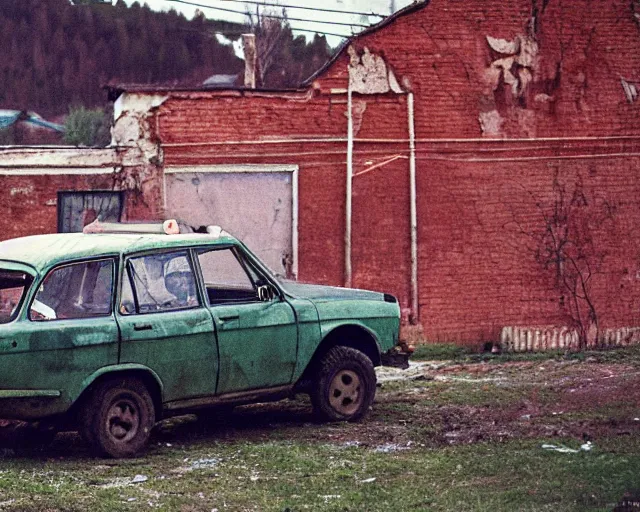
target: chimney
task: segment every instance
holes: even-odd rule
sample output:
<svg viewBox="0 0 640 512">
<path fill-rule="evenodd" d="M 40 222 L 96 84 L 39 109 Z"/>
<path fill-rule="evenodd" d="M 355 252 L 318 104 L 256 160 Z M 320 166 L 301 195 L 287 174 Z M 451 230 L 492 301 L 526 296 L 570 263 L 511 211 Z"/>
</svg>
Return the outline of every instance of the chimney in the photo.
<svg viewBox="0 0 640 512">
<path fill-rule="evenodd" d="M 255 34 L 242 34 L 243 48 L 245 63 L 244 88 L 256 89 L 256 70 L 257 56 Z"/>
</svg>

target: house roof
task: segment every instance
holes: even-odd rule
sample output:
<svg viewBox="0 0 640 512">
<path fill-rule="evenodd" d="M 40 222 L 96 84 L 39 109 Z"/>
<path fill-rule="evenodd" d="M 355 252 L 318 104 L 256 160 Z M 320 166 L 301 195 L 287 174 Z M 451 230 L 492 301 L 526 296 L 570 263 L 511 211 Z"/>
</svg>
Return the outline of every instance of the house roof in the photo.
<svg viewBox="0 0 640 512">
<path fill-rule="evenodd" d="M 235 86 L 239 76 L 238 74 L 213 74 L 202 83 L 203 87 L 212 88 L 223 88 Z"/>
<path fill-rule="evenodd" d="M 223 91 L 270 93 L 283 93 L 304 92 L 303 88 L 289 88 L 285 89 L 267 88 L 248 88 L 243 86 L 225 87 L 214 87 L 202 85 L 198 87 L 176 86 L 149 84 L 114 84 L 106 84 L 104 87 L 108 92 L 108 97 L 109 101 L 115 101 L 121 94 L 125 92 L 142 94 L 147 93 L 151 94 L 158 93 L 169 93 L 174 92 L 178 93 Z"/>
<path fill-rule="evenodd" d="M 62 133 L 66 132 L 64 126 L 62 125 L 44 120 L 41 116 L 34 112 L 28 111 L 14 110 L 0 109 L 0 129 L 8 128 L 17 122 L 22 121 L 41 127 L 53 130 Z"/>
<path fill-rule="evenodd" d="M 430 0 L 415 0 L 413 3 L 397 11 L 393 14 L 384 19 L 378 23 L 371 26 L 343 41 L 337 50 L 329 60 L 318 70 L 301 84 L 302 87 L 308 87 L 315 80 L 330 68 L 342 55 L 353 42 L 361 37 L 378 31 L 382 29 L 400 18 L 429 6 Z"/>
<path fill-rule="evenodd" d="M 215 90 L 251 91 L 280 93 L 285 92 L 298 92 L 308 87 L 317 78 L 329 69 L 342 55 L 352 42 L 363 36 L 379 31 L 400 18 L 422 9 L 429 5 L 430 0 L 417 0 L 411 4 L 358 33 L 344 40 L 332 57 L 317 71 L 303 82 L 299 88 L 277 89 L 268 88 L 256 89 L 247 88 L 243 86 L 228 86 L 214 87 Z M 113 101 L 124 92 L 144 93 L 165 92 L 187 92 L 211 90 L 213 88 L 204 86 L 198 87 L 172 86 L 148 84 L 120 84 L 112 83 L 105 86 L 109 94 L 109 99 Z"/>
</svg>

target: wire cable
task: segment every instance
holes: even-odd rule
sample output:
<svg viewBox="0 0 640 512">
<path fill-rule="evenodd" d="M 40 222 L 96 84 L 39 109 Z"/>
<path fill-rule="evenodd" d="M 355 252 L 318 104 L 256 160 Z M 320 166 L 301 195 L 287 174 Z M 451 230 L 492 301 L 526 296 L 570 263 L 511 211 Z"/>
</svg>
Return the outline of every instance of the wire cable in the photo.
<svg viewBox="0 0 640 512">
<path fill-rule="evenodd" d="M 357 27 L 366 28 L 370 26 L 358 23 L 351 23 L 320 20 L 315 20 L 277 15 L 273 14 L 262 14 L 261 16 L 265 18 L 286 20 L 289 21 L 297 21 L 309 23 L 315 23 L 353 27 Z M 199 7 L 226 12 L 248 16 L 253 13 L 226 8 L 196 3 L 185 0 L 166 0 L 164 1 L 183 4 L 191 6 Z"/>
<path fill-rule="evenodd" d="M 231 30 L 227 31 L 219 30 L 212 30 L 202 29 L 204 30 L 193 29 L 179 28 L 179 30 L 196 33 L 198 33 L 204 36 L 213 37 L 217 34 L 227 37 L 238 37 L 250 31 L 250 26 L 244 31 L 235 32 Z M 339 34 L 322 30 L 302 29 L 290 25 L 291 30 L 295 32 L 302 32 L 321 35 L 329 35 L 344 38 L 348 38 L 352 36 L 348 34 Z"/>
<path fill-rule="evenodd" d="M 309 10 L 319 12 L 323 12 L 354 15 L 365 16 L 372 16 L 382 18 L 386 18 L 388 15 L 371 12 L 350 11 L 346 10 L 339 10 L 316 7 L 299 6 L 288 4 L 283 4 L 264 2 L 257 0 L 219 0 L 225 2 L 233 2 L 245 4 L 252 4 L 272 7 L 276 7 L 290 9 Z M 168 1 L 176 1 L 174 0 L 165 0 Z"/>
</svg>

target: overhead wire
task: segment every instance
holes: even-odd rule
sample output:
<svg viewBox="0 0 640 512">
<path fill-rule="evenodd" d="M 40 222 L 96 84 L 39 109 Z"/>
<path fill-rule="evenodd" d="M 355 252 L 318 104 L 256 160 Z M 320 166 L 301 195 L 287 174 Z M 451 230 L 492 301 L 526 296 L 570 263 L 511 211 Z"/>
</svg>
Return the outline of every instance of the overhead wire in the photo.
<svg viewBox="0 0 640 512">
<path fill-rule="evenodd" d="M 640 157 L 640 152 L 618 152 L 587 154 L 551 155 L 505 157 L 475 157 L 467 153 L 462 153 L 458 156 L 447 154 L 440 154 L 426 150 L 418 150 L 417 160 L 443 161 L 454 162 L 479 163 L 518 162 L 552 161 L 575 160 L 586 160 L 608 158 L 619 158 Z M 343 155 L 347 153 L 346 149 L 326 151 L 297 151 L 262 153 L 218 153 L 211 158 L 218 159 L 235 159 L 239 158 L 250 159 L 280 158 L 287 157 L 305 157 L 327 155 Z M 404 158 L 411 151 L 403 149 L 396 149 L 391 152 L 387 150 L 361 150 L 354 153 L 360 158 L 364 158 L 370 155 L 385 155 L 393 161 Z M 386 160 L 385 165 L 392 162 Z M 169 146 L 163 143 L 163 147 Z M 380 167 L 376 163 L 375 167 Z"/>
<path fill-rule="evenodd" d="M 200 33 L 200 34 L 212 37 L 216 34 L 227 37 L 232 36 L 240 36 L 247 33 L 249 26 L 246 31 L 219 30 L 210 30 L 204 29 L 204 30 L 180 28 L 180 30 L 189 32 Z M 290 26 L 292 31 L 323 35 L 329 35 L 344 38 L 348 38 L 352 35 L 343 34 L 339 34 L 322 30 L 303 29 L 292 26 Z"/>
<path fill-rule="evenodd" d="M 462 139 L 458 138 L 415 138 L 416 143 L 435 144 L 457 144 L 480 143 L 490 145 L 511 145 L 515 143 L 530 143 L 553 142 L 563 143 L 578 142 L 590 142 L 591 144 L 604 142 L 640 141 L 640 135 L 624 135 L 620 136 L 567 137 L 549 137 L 505 139 L 475 138 Z M 335 137 L 313 136 L 300 138 L 291 137 L 262 140 L 205 141 L 197 142 L 169 143 L 163 145 L 170 147 L 205 146 L 238 145 L 266 145 L 317 143 L 347 143 L 347 137 Z M 355 143 L 377 143 L 403 144 L 409 142 L 409 138 L 354 138 Z"/>
<path fill-rule="evenodd" d="M 287 21 L 298 21 L 308 23 L 313 23 L 353 27 L 367 28 L 367 27 L 371 26 L 358 23 L 352 23 L 322 20 L 315 20 L 271 14 L 261 14 L 261 16 L 265 18 L 286 20 Z M 247 16 L 251 15 L 252 13 L 245 11 L 214 6 L 193 2 L 186 0 L 166 0 L 164 1 L 175 3 L 215 10 Z"/>
<path fill-rule="evenodd" d="M 353 15 L 366 16 L 372 16 L 382 18 L 386 18 L 388 15 L 371 12 L 340 10 L 316 7 L 300 6 L 288 4 L 284 4 L 264 2 L 257 0 L 218 0 L 225 2 L 232 2 L 246 4 L 254 4 L 258 6 L 263 6 L 276 7 L 288 9 L 311 10 L 311 11 Z M 165 0 L 168 1 L 177 1 L 175 0 Z"/>
</svg>

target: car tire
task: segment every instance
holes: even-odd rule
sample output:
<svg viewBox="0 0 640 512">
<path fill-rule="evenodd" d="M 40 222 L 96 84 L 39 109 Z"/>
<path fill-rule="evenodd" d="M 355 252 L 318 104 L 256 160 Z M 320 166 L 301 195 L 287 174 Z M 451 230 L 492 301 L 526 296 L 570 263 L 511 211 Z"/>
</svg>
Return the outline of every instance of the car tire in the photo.
<svg viewBox="0 0 640 512">
<path fill-rule="evenodd" d="M 155 422 L 155 411 L 153 401 L 146 387 L 140 380 L 133 378 L 119 378 L 106 381 L 102 383 L 94 390 L 83 411 L 81 435 L 89 442 L 97 453 L 101 455 L 116 458 L 131 457 L 136 456 L 146 445 Z"/>
<path fill-rule="evenodd" d="M 376 376 L 372 362 L 364 353 L 349 347 L 337 346 L 330 349 L 319 363 L 314 384 L 310 394 L 314 411 L 321 420 L 330 421 L 358 421 L 366 415 L 374 400 L 376 389 Z"/>
</svg>

